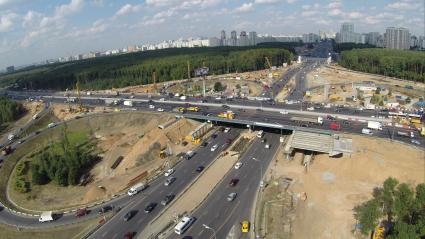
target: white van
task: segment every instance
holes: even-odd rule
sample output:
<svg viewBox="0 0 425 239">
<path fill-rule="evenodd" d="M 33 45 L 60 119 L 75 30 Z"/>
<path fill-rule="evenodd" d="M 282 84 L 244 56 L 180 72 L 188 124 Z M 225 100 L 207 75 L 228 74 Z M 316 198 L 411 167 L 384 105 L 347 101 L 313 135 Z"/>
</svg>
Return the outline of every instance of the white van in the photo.
<svg viewBox="0 0 425 239">
<path fill-rule="evenodd" d="M 180 235 L 184 233 L 193 223 L 194 222 L 194 218 L 189 216 L 184 216 L 180 222 L 176 225 L 174 229 L 175 233 Z"/>
<path fill-rule="evenodd" d="M 258 139 L 259 138 L 262 138 L 264 134 L 263 130 L 260 130 L 257 134 Z"/>
<path fill-rule="evenodd" d="M 39 222 L 49 222 L 54 220 L 53 216 L 54 216 L 52 211 L 45 211 L 47 212 L 42 212 L 42 213 L 39 218 Z"/>
</svg>

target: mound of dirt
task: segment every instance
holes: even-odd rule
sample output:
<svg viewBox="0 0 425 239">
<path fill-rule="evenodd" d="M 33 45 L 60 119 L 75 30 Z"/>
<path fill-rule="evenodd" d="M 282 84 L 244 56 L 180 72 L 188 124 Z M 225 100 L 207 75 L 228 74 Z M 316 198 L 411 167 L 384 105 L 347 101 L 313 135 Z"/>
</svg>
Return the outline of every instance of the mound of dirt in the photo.
<svg viewBox="0 0 425 239">
<path fill-rule="evenodd" d="M 87 203 L 103 199 L 104 198 L 108 195 L 107 194 L 106 190 L 101 188 L 94 185 L 91 185 L 85 194 L 83 199 L 83 203 Z"/>
</svg>

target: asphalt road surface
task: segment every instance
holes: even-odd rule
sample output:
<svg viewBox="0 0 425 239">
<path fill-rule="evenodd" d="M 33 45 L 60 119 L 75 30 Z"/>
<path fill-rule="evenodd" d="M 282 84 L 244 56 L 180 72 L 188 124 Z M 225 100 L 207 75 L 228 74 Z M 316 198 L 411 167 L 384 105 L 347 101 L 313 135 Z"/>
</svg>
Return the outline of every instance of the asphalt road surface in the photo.
<svg viewBox="0 0 425 239">
<path fill-rule="evenodd" d="M 251 146 L 242 156 L 239 162 L 244 163 L 240 169 L 232 168 L 221 183 L 216 188 L 204 203 L 192 214 L 196 219 L 195 223 L 183 234 L 198 238 L 203 238 L 205 239 L 214 238 L 214 230 L 217 238 L 225 238 L 233 227 L 233 238 L 244 239 L 249 238 L 249 234 L 241 232 L 241 227 L 240 223 L 245 220 L 250 220 L 252 210 L 255 206 L 253 203 L 263 175 L 276 152 L 279 146 L 279 134 L 266 133 L 264 137 L 267 143 L 272 145 L 269 149 L 265 149 L 265 143 L 261 143 L 259 138 L 256 138 Z M 237 197 L 231 202 L 227 201 L 227 195 L 233 192 L 237 192 Z M 233 179 L 239 179 L 239 182 L 233 188 L 228 183 Z M 180 239 L 184 235 L 178 235 L 173 233 L 168 239 Z M 204 224 L 213 229 L 207 229 L 202 225 Z"/>
</svg>

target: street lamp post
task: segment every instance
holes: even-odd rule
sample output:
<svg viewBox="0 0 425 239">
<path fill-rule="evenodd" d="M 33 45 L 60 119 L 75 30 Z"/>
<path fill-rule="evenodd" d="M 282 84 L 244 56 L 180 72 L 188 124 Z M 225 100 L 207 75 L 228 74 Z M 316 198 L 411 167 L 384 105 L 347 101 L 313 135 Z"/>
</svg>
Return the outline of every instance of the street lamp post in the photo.
<svg viewBox="0 0 425 239">
<path fill-rule="evenodd" d="M 205 224 L 202 225 L 205 229 L 212 230 L 213 234 L 215 239 L 217 239 L 216 234 L 215 228 L 214 230 L 212 227 L 211 227 Z"/>
</svg>

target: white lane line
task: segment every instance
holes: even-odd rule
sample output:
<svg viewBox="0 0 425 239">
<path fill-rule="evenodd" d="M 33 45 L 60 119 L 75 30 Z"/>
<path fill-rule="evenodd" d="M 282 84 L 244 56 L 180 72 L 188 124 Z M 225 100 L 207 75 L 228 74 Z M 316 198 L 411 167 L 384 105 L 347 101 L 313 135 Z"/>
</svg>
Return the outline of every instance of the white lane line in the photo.
<svg viewBox="0 0 425 239">
<path fill-rule="evenodd" d="M 108 232 L 109 231 L 105 231 L 102 235 L 102 237 L 105 237 Z"/>
<path fill-rule="evenodd" d="M 118 234 L 115 234 L 112 238 L 112 239 L 117 238 Z"/>
<path fill-rule="evenodd" d="M 200 231 L 197 235 L 200 236 L 204 231 L 204 229 Z"/>
</svg>

